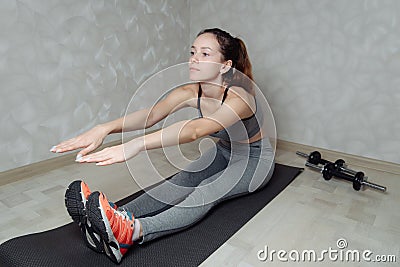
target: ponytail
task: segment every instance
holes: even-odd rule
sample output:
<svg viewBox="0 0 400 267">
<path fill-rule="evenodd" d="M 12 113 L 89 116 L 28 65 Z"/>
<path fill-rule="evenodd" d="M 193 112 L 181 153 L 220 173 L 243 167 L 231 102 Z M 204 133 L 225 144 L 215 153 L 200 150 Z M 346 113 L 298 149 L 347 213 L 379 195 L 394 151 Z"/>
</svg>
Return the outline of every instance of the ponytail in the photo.
<svg viewBox="0 0 400 267">
<path fill-rule="evenodd" d="M 235 38 L 235 39 L 238 43 L 238 49 L 239 47 L 238 56 L 235 66 L 234 67 L 238 70 L 243 74 L 235 74 L 233 76 L 232 83 L 245 88 L 250 91 L 252 87 L 251 85 L 253 80 L 252 67 L 247 51 L 247 49 L 243 41 L 239 38 Z M 248 77 L 247 78 L 242 76 L 244 75 Z"/>
<path fill-rule="evenodd" d="M 238 58 L 236 64 L 236 68 L 247 76 L 252 80 L 253 80 L 252 67 L 252 65 L 248 56 L 246 47 L 243 41 L 239 38 L 235 38 L 235 39 L 239 44 L 239 49 Z"/>
</svg>

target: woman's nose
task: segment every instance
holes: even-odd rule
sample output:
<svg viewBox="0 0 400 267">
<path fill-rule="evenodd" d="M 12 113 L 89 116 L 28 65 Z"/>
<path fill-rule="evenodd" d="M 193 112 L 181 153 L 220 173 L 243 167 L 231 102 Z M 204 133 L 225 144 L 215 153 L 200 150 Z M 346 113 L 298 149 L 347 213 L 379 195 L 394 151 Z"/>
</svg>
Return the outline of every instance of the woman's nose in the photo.
<svg viewBox="0 0 400 267">
<path fill-rule="evenodd" d="M 191 54 L 190 61 L 192 63 L 197 63 L 199 61 L 196 53 L 192 55 Z"/>
</svg>

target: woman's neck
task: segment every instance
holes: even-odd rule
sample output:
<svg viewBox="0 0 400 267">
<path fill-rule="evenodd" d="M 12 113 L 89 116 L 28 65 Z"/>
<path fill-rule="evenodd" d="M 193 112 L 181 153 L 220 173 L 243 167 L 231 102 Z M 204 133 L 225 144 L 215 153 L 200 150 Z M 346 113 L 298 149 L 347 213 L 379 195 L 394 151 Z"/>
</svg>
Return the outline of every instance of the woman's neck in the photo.
<svg viewBox="0 0 400 267">
<path fill-rule="evenodd" d="M 208 83 L 200 83 L 200 84 L 202 91 L 202 95 L 209 98 L 213 98 L 219 100 L 221 99 L 225 89 L 225 87 L 220 85 Z"/>
</svg>

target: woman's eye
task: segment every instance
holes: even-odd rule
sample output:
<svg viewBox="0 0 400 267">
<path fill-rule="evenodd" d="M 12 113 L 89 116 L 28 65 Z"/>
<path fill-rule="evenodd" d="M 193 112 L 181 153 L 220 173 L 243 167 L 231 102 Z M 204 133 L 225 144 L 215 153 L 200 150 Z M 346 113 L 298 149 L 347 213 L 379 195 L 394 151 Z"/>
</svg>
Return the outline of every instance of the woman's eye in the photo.
<svg viewBox="0 0 400 267">
<path fill-rule="evenodd" d="M 191 50 L 190 55 L 193 56 L 194 54 L 193 50 L 192 52 Z"/>
<path fill-rule="evenodd" d="M 209 54 L 207 53 L 202 53 L 204 57 L 205 56 L 209 56 Z"/>
</svg>

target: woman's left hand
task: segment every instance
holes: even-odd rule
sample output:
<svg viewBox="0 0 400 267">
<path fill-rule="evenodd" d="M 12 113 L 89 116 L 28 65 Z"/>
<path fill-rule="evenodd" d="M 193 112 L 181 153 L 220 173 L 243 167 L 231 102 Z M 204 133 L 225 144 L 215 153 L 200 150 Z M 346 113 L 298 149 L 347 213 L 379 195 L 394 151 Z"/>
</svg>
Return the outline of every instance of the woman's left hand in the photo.
<svg viewBox="0 0 400 267">
<path fill-rule="evenodd" d="M 109 165 L 111 164 L 123 162 L 132 158 L 136 156 L 141 150 L 138 142 L 133 142 L 136 140 L 133 140 L 127 143 L 115 146 L 106 148 L 98 152 L 91 154 L 82 157 L 77 161 L 81 163 L 92 163 L 96 162 L 96 165 L 101 166 Z"/>
</svg>

